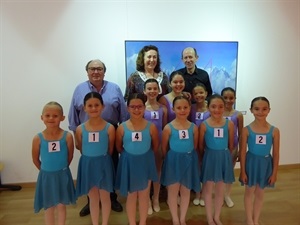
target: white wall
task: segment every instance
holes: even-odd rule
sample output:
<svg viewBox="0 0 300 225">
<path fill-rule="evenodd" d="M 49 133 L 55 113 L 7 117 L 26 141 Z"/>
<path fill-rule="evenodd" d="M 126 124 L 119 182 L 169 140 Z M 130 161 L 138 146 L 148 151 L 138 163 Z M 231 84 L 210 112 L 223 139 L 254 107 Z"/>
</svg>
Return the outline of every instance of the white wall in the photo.
<svg viewBox="0 0 300 225">
<path fill-rule="evenodd" d="M 31 142 L 34 135 L 45 128 L 39 117 L 44 104 L 53 99 L 62 104 L 67 115 L 72 94 L 76 85 L 87 79 L 84 67 L 87 61 L 94 58 L 99 58 L 105 62 L 107 67 L 106 79 L 118 83 L 123 91 L 125 90 L 125 63 L 124 40 L 164 40 L 187 41 L 239 41 L 237 84 L 237 109 L 248 111 L 245 117 L 245 124 L 250 123 L 253 118 L 248 109 L 251 101 L 254 97 L 261 95 L 268 97 L 271 103 L 271 111 L 268 121 L 281 129 L 281 153 L 280 164 L 292 164 L 300 162 L 299 149 L 299 96 L 299 23 L 299 0 L 247 1 L 203 1 L 171 0 L 149 1 L 144 0 L 136 1 L 65 1 L 25 1 L 1 0 L 0 6 L 1 24 L 1 111 L 1 134 L 0 161 L 4 162 L 5 168 L 1 175 L 3 183 L 35 182 L 38 172 L 31 161 Z M 74 178 L 76 177 L 79 154 L 77 150 L 71 166 Z M 67 129 L 67 119 L 62 124 L 63 129 Z"/>
</svg>

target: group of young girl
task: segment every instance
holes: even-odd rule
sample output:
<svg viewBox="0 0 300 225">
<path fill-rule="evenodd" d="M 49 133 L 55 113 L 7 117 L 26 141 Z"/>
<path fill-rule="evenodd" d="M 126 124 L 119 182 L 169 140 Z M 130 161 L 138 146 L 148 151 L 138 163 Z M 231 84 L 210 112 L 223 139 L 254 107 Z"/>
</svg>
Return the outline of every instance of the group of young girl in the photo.
<svg viewBox="0 0 300 225">
<path fill-rule="evenodd" d="M 184 84 L 183 74 L 175 72 L 170 75 L 171 92 L 157 100 L 159 85 L 155 79 L 145 80 L 144 93 L 147 97 L 146 102 L 143 94 L 133 94 L 128 98 L 127 105 L 130 118 L 118 126 L 116 132 L 113 126 L 101 118 L 101 113 L 104 107 L 101 95 L 96 92 L 88 93 L 84 99 L 84 107 L 90 119 L 77 128 L 75 139 L 76 147 L 82 154 L 79 162 L 77 180 L 75 189 L 69 167 L 73 157 L 74 147 L 72 134 L 60 128 L 60 122 L 64 120 L 62 107 L 57 102 L 49 102 L 44 108 L 41 117 L 47 128 L 34 137 L 32 151 L 34 163 L 39 170 L 34 207 L 36 213 L 44 207 L 46 224 L 54 224 L 54 209 L 58 209 L 58 224 L 64 224 L 66 217 L 66 204 L 75 203 L 77 197 L 87 194 L 90 198 L 91 217 L 93 225 L 99 224 L 100 201 L 102 216 L 102 225 L 108 225 L 111 206 L 109 194 L 114 188 L 126 197 L 126 209 L 129 225 L 136 225 L 137 201 L 139 213 L 139 225 L 146 225 L 147 215 L 160 211 L 159 198 L 160 185 L 167 187 L 168 197 L 167 202 L 172 218 L 173 225 L 186 225 L 186 216 L 189 206 L 191 189 L 196 193 L 193 203 L 205 206 L 208 225 L 223 225 L 220 219 L 221 209 L 224 201 L 231 208 L 234 204 L 230 197 L 231 184 L 235 181 L 234 172 L 234 165 L 238 158 L 241 164 L 240 183 L 246 186 L 244 199 L 247 225 L 258 225 L 263 201 L 264 187 L 273 186 L 276 180 L 279 158 L 279 130 L 268 123 L 266 119 L 270 109 L 269 101 L 263 96 L 252 99 L 250 110 L 256 119 L 244 128 L 242 114 L 234 109 L 235 91 L 231 88 L 225 88 L 220 95 L 214 94 L 208 98 L 205 86 L 201 84 L 196 85 L 192 94 L 194 104 L 183 94 Z M 117 171 L 114 171 L 110 155 L 115 145 L 120 154 L 120 159 Z M 153 181 L 153 194 L 150 198 L 150 188 Z"/>
</svg>

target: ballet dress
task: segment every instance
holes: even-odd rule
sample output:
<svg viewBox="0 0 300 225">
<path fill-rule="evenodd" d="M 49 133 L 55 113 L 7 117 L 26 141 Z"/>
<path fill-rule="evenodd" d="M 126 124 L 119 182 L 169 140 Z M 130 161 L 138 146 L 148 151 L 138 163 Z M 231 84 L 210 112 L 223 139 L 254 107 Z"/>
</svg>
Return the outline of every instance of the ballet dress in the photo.
<svg viewBox="0 0 300 225">
<path fill-rule="evenodd" d="M 96 187 L 100 189 L 104 190 L 108 192 L 113 192 L 115 173 L 113 163 L 111 156 L 108 152 L 109 146 L 109 142 L 108 129 L 111 124 L 107 122 L 103 129 L 98 131 L 86 131 L 85 123 L 81 125 L 82 131 L 82 154 L 79 161 L 78 168 L 76 187 L 76 193 L 77 197 L 88 194 L 91 188 Z"/>
<path fill-rule="evenodd" d="M 151 147 L 152 142 L 150 132 L 150 128 L 151 122 L 147 121 L 147 125 L 143 130 L 139 131 L 135 131 L 129 130 L 125 122 L 122 123 L 124 129 L 123 142 L 123 150 L 121 153 L 116 175 L 116 179 L 115 190 L 119 190 L 120 194 L 125 197 L 130 193 L 145 190 L 148 186 L 149 180 L 154 182 L 158 181 L 158 175 L 156 170 L 154 153 Z"/>
<path fill-rule="evenodd" d="M 270 187 L 274 187 L 274 184 L 270 185 L 268 180 L 272 174 L 273 170 L 273 158 L 270 153 L 272 148 L 273 142 L 273 134 L 274 126 L 271 126 L 268 133 L 254 133 L 249 125 L 247 127 L 249 134 L 247 144 L 248 142 L 248 150 L 246 154 L 245 168 L 248 180 L 247 186 L 251 187 L 254 186 L 259 185 L 260 188 Z M 245 184 L 240 180 L 242 186 Z"/>
<path fill-rule="evenodd" d="M 186 130 L 179 130 L 175 128 L 170 122 L 169 125 L 171 129 L 171 132 L 169 140 L 169 144 L 170 148 L 167 153 L 165 159 L 163 163 L 161 179 L 161 185 L 168 186 L 172 184 L 178 183 L 195 192 L 199 192 L 201 187 L 200 186 L 199 164 L 198 155 L 194 148 L 194 132 L 193 132 L 195 124 L 191 123 L 190 127 Z"/>
<path fill-rule="evenodd" d="M 225 183 L 233 183 L 235 180 L 233 168 L 233 164 L 231 154 L 228 148 L 228 141 L 229 137 L 228 126 L 229 120 L 226 120 L 224 126 L 220 127 L 210 127 L 206 120 L 204 122 L 206 126 L 206 130 L 204 138 L 206 145 L 204 149 L 204 154 L 202 163 L 201 176 L 201 182 L 204 183 L 208 181 L 211 181 L 215 183 L 222 181 Z"/>
<path fill-rule="evenodd" d="M 36 186 L 34 202 L 34 212 L 37 213 L 43 208 L 45 210 L 52 207 L 56 206 L 59 204 L 67 205 L 76 203 L 75 189 L 71 172 L 69 168 L 68 161 L 68 148 L 66 138 L 68 132 L 64 131 L 63 137 L 59 140 L 55 141 L 49 141 L 45 140 L 42 133 L 38 133 L 38 137 L 40 138 L 40 152 L 41 168 L 38 175 Z"/>
</svg>

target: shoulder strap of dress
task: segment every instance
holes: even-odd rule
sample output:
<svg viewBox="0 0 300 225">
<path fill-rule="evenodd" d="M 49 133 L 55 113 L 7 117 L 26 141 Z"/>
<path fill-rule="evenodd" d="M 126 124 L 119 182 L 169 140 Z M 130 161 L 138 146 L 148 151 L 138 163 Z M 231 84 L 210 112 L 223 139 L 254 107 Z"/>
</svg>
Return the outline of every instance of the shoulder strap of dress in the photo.
<svg viewBox="0 0 300 225">
<path fill-rule="evenodd" d="M 44 138 L 42 134 L 42 132 L 38 133 L 39 138 L 42 140 L 44 140 Z"/>
<path fill-rule="evenodd" d="M 271 125 L 269 133 L 272 134 L 274 129 L 274 127 L 275 126 Z"/>
</svg>

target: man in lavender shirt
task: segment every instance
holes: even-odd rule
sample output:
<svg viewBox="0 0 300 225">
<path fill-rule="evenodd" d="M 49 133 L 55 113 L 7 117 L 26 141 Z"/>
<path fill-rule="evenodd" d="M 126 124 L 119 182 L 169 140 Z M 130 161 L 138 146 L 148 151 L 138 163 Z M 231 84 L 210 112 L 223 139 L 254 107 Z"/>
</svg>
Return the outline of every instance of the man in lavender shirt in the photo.
<svg viewBox="0 0 300 225">
<path fill-rule="evenodd" d="M 83 100 L 86 94 L 92 91 L 100 93 L 103 99 L 105 107 L 102 113 L 102 118 L 116 127 L 118 126 L 118 124 L 124 121 L 128 118 L 128 114 L 123 95 L 120 88 L 117 84 L 104 80 L 106 69 L 105 64 L 101 61 L 99 59 L 95 59 L 88 62 L 85 68 L 87 72 L 88 80 L 84 82 L 79 84 L 75 89 L 72 99 L 68 117 L 69 123 L 69 129 L 73 131 L 75 136 L 75 131 L 78 126 L 88 120 L 88 116 L 84 110 L 83 104 Z M 113 211 L 119 212 L 123 211 L 122 205 L 117 201 L 117 194 L 114 192 L 110 194 L 111 200 L 111 207 Z M 84 206 L 80 212 L 80 216 L 85 216 L 90 213 L 89 206 L 89 201 L 86 206 Z M 115 149 L 113 153 L 112 157 L 114 164 L 116 170 L 119 158 L 117 150 Z"/>
</svg>

